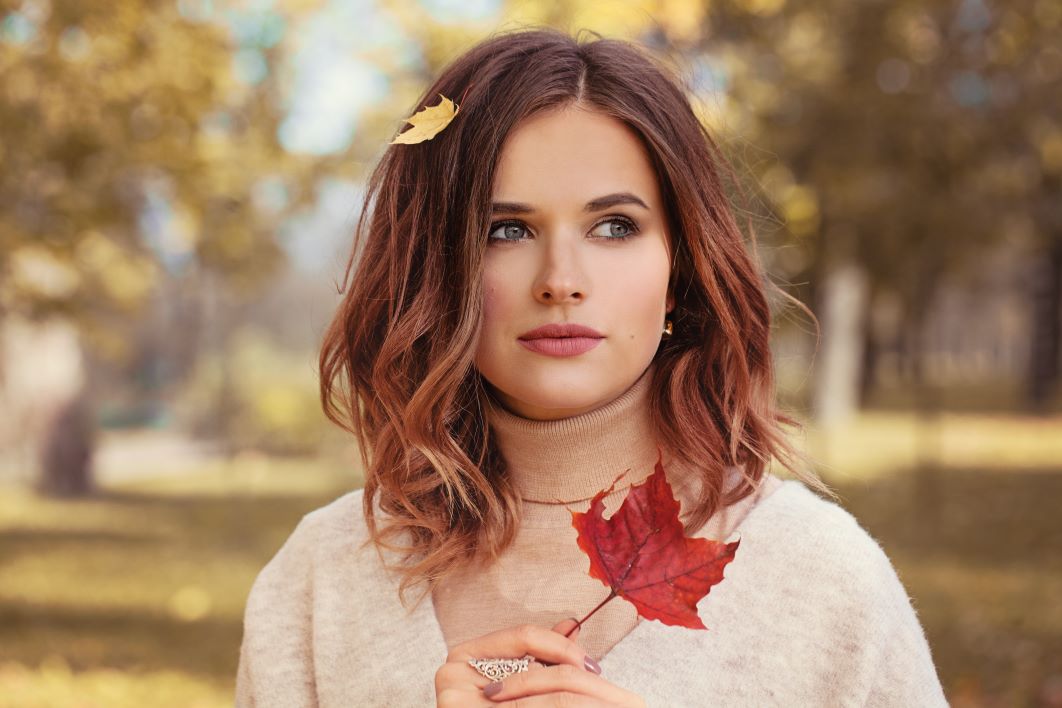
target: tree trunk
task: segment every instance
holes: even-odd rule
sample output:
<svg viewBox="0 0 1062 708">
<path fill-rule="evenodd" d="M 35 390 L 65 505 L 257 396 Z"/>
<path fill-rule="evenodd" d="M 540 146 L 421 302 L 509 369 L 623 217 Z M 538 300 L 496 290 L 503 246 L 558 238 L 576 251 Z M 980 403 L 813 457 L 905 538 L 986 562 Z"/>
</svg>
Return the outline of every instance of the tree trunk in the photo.
<svg viewBox="0 0 1062 708">
<path fill-rule="evenodd" d="M 37 321 L 11 316 L 1 322 L 6 343 L 0 352 L 5 377 L 0 395 L 4 409 L 0 418 L 0 447 L 15 466 L 9 476 L 44 493 L 64 496 L 87 494 L 93 490 L 92 459 L 95 426 L 92 410 L 91 376 L 85 371 L 88 365 L 79 331 L 75 323 L 62 318 Z"/>
<path fill-rule="evenodd" d="M 862 361 L 860 365 L 857 405 L 861 409 L 866 408 L 877 381 L 877 368 L 881 342 L 881 337 L 875 326 L 875 319 L 872 315 L 875 303 L 874 292 L 870 292 L 865 299 L 863 320 L 864 324 L 863 330 Z"/>
<path fill-rule="evenodd" d="M 87 388 L 83 388 L 72 397 L 56 403 L 46 418 L 40 445 L 40 476 L 38 482 L 38 490 L 45 495 L 60 497 L 73 497 L 86 496 L 94 491 L 93 454 L 95 443 L 95 427 L 91 399 Z"/>
<path fill-rule="evenodd" d="M 845 422 L 858 410 L 861 386 L 866 305 L 868 285 L 865 272 L 857 265 L 847 264 L 828 271 L 821 293 L 822 342 L 815 368 L 813 409 L 816 420 L 823 425 Z"/>
<path fill-rule="evenodd" d="M 1032 337 L 1027 395 L 1028 405 L 1034 411 L 1046 414 L 1060 379 L 1060 345 L 1062 341 L 1062 233 L 1057 233 L 1042 260 L 1038 264 L 1032 280 L 1031 293 L 1033 312 Z"/>
</svg>

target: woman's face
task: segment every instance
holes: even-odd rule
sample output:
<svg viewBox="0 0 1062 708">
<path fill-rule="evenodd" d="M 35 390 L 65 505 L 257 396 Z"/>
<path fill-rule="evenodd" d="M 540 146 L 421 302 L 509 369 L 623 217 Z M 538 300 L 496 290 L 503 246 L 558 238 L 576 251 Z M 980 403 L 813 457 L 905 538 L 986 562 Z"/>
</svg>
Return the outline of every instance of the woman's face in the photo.
<svg viewBox="0 0 1062 708">
<path fill-rule="evenodd" d="M 612 117 L 575 106 L 538 114 L 518 124 L 504 143 L 496 172 L 493 197 L 494 209 L 486 251 L 483 277 L 484 321 L 474 364 L 509 411 L 523 417 L 544 420 L 573 416 L 604 405 L 627 390 L 649 366 L 660 344 L 666 314 L 674 307 L 668 289 L 670 267 L 669 238 L 659 185 L 644 147 L 634 132 Z M 525 333 L 548 324 L 579 324 L 597 331 L 599 338 L 560 341 L 551 338 L 532 343 L 521 340 Z"/>
</svg>

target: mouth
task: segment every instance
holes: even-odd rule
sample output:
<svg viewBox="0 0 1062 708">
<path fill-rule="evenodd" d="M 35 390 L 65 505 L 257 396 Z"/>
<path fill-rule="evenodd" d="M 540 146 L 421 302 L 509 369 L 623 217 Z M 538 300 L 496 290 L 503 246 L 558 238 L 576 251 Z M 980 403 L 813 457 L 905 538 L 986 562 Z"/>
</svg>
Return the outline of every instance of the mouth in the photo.
<svg viewBox="0 0 1062 708">
<path fill-rule="evenodd" d="M 557 357 L 570 357 L 582 354 L 596 347 L 605 338 L 601 337 L 539 337 L 531 339 L 522 339 L 518 340 L 520 344 L 530 351 L 540 354 Z"/>
<path fill-rule="evenodd" d="M 532 341 L 540 339 L 603 339 L 604 335 L 591 327 L 573 323 L 558 323 L 544 325 L 524 333 L 518 337 L 522 341 Z"/>
<path fill-rule="evenodd" d="M 602 333 L 588 326 L 575 323 L 550 323 L 528 331 L 519 336 L 518 341 L 526 349 L 539 354 L 556 357 L 570 357 L 582 354 L 596 347 L 605 337 Z"/>
</svg>

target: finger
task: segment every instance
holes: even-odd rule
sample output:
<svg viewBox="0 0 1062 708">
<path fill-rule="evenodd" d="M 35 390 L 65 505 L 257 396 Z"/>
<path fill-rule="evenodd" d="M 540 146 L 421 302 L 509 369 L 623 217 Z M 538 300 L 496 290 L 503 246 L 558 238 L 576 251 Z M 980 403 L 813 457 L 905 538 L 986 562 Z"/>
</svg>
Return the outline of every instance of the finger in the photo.
<svg viewBox="0 0 1062 708">
<path fill-rule="evenodd" d="M 566 692 L 560 692 L 506 701 L 496 705 L 506 708 L 554 708 L 559 705 L 575 708 L 614 708 L 613 704 L 588 696 Z"/>
<path fill-rule="evenodd" d="M 576 618 L 568 618 L 559 622 L 553 626 L 552 630 L 574 640 L 578 635 L 581 629 L 581 626 Z"/>
<path fill-rule="evenodd" d="M 552 630 L 561 634 L 574 641 L 578 638 L 581 629 L 581 625 L 577 619 L 573 617 L 561 621 L 552 627 Z M 556 664 L 544 661 L 541 666 L 552 666 Z"/>
<path fill-rule="evenodd" d="M 569 664 L 580 669 L 584 669 L 587 656 L 584 650 L 573 641 L 550 629 L 534 625 L 525 624 L 491 633 L 456 646 L 450 651 L 447 660 L 466 663 L 470 659 L 489 657 L 521 657 L 529 654 L 542 663 Z"/>
<path fill-rule="evenodd" d="M 596 674 L 574 668 L 569 665 L 560 665 L 532 673 L 522 672 L 508 677 L 502 681 L 492 683 L 484 688 L 484 695 L 496 702 L 531 696 L 568 692 L 586 696 L 612 703 L 625 703 L 632 697 L 629 693 Z"/>
</svg>

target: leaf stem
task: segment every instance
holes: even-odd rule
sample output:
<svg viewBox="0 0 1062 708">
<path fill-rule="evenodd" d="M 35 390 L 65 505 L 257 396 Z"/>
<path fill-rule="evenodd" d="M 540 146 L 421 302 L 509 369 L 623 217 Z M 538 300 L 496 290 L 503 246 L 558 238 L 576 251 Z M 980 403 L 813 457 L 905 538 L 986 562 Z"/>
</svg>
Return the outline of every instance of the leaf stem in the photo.
<svg viewBox="0 0 1062 708">
<path fill-rule="evenodd" d="M 573 626 L 571 630 L 564 635 L 567 637 L 579 627 L 602 607 L 614 598 L 618 596 L 614 589 L 606 598 L 581 619 L 577 620 L 577 624 Z"/>
</svg>

